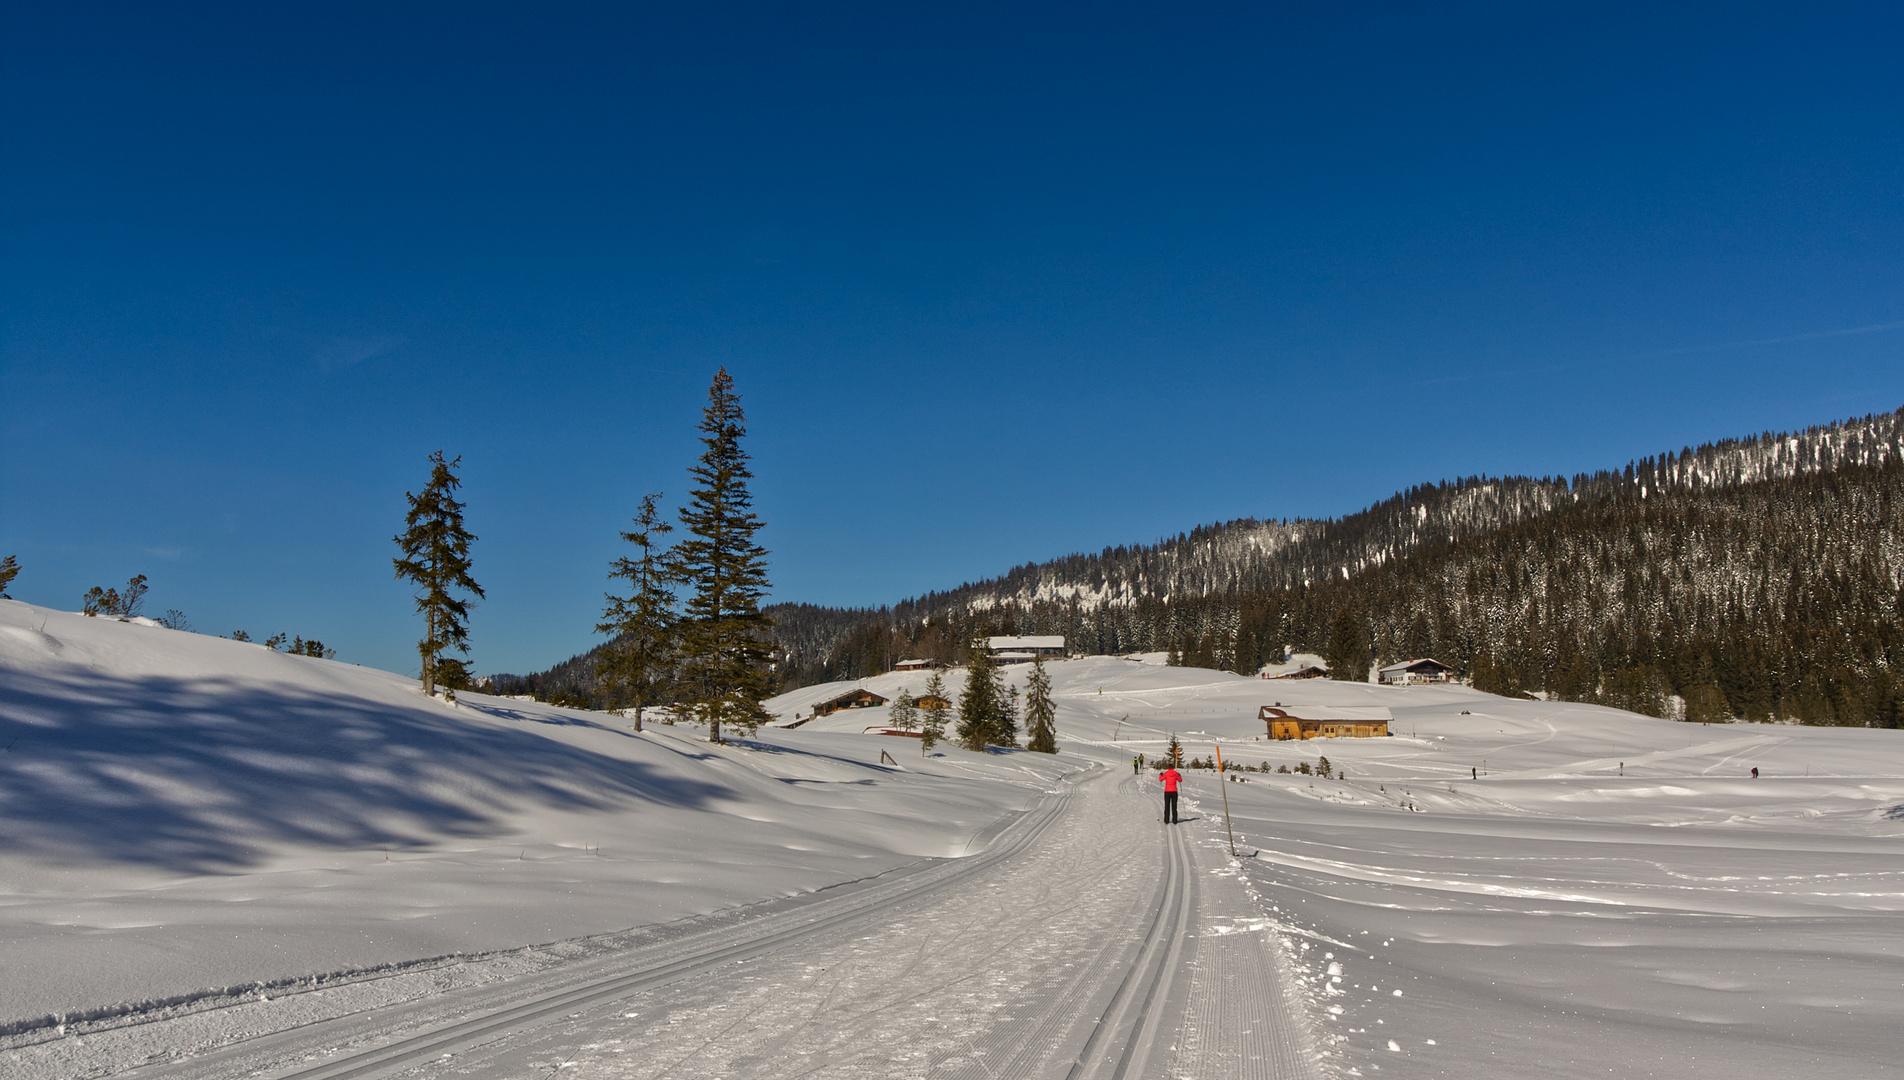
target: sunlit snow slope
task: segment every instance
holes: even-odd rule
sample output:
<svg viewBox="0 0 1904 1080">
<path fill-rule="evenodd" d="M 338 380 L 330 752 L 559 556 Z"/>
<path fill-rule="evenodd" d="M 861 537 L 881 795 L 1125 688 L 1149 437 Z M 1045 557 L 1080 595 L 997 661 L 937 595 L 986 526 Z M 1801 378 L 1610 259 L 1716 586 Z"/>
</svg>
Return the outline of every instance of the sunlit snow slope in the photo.
<svg viewBox="0 0 1904 1080">
<path fill-rule="evenodd" d="M 1354 683 L 1272 681 L 1105 657 L 1052 663 L 1061 746 L 1120 759 L 1161 753 L 1170 732 L 1182 737 L 1187 755 L 1273 768 L 1328 760 L 1347 780 L 1258 771 L 1220 787 L 1212 772 L 1190 771 L 1186 798 L 1203 843 L 1227 845 L 1222 795 L 1227 789 L 1242 871 L 1260 898 L 1260 920 L 1206 925 L 1203 934 L 1276 933 L 1296 960 L 1307 1010 L 1327 1035 L 1331 1065 L 1345 1074 L 1417 1077 L 1719 1076 L 1764 1078 L 1904 1076 L 1896 1039 L 1904 1009 L 1904 731 L 1679 723 L 1585 705 L 1508 700 L 1458 687 L 1387 688 Z M 1392 738 L 1266 742 L 1259 706 L 1389 706 L 1396 719 Z M 855 685 L 892 697 L 903 686 L 920 693 L 925 678 L 914 672 L 805 688 L 778 701 L 787 719 Z M 855 732 L 886 717 L 877 709 L 843 711 L 801 727 Z"/>
<path fill-rule="evenodd" d="M 472 695 L 456 706 L 423 697 L 412 681 L 392 674 L 134 622 L 95 618 L 0 601 L 0 1022 L 456 952 L 506 948 L 645 924 L 853 879 L 926 855 L 960 855 L 975 832 L 1036 797 L 1060 764 L 961 753 L 885 767 L 873 742 L 817 733 L 768 731 L 753 749 L 712 747 L 690 727 L 635 734 L 618 717 Z"/>
</svg>

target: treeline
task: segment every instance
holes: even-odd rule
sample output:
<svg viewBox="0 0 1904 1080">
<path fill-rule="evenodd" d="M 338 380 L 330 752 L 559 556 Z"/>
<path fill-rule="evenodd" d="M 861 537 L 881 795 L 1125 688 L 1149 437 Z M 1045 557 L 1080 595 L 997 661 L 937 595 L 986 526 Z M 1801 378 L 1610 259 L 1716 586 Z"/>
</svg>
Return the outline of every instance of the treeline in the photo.
<svg viewBox="0 0 1904 1080">
<path fill-rule="evenodd" d="M 871 611 L 788 606 L 773 609 L 784 658 L 782 686 L 873 674 L 906 656 L 957 660 L 962 643 L 981 633 L 1059 633 L 1085 653 L 1167 651 L 1184 663 L 1253 673 L 1289 647 L 1330 654 L 1338 673 L 1365 672 L 1369 664 L 1429 655 L 1458 667 L 1484 689 L 1602 702 L 1651 714 L 1896 727 L 1900 719 L 1896 663 L 1904 657 L 1904 411 L 1801 432 L 1725 442 L 1642 460 L 1619 470 L 1560 480 L 1474 480 L 1420 487 L 1340 521 L 1216 525 L 1152 547 L 1120 548 L 1013 571 L 1004 578 Z"/>
</svg>

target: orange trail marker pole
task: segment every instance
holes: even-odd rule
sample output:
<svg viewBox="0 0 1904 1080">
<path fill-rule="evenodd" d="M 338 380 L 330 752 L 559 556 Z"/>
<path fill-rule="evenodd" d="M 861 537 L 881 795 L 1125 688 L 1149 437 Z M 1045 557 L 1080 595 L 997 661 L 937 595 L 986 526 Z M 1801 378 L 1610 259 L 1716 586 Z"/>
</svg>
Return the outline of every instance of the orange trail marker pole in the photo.
<svg viewBox="0 0 1904 1080">
<path fill-rule="evenodd" d="M 1233 858 L 1236 857 L 1233 826 L 1227 800 L 1227 781 L 1224 774 L 1220 749 L 1220 745 L 1213 744 L 1217 761 L 1220 786 L 1222 793 L 1225 810 L 1226 827 L 1228 831 L 1230 851 Z"/>
</svg>

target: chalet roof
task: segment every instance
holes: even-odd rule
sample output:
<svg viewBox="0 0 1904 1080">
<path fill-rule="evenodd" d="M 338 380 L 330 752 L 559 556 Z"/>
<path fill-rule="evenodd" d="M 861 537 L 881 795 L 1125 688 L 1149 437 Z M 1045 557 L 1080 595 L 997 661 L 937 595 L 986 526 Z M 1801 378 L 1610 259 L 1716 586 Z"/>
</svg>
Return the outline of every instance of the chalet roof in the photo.
<svg viewBox="0 0 1904 1080">
<path fill-rule="evenodd" d="M 1061 635 L 1045 635 L 1041 636 L 993 636 L 988 638 L 988 647 L 991 651 L 1012 650 L 1063 649 L 1065 645 L 1065 638 Z"/>
<path fill-rule="evenodd" d="M 1264 706 L 1259 709 L 1259 719 L 1283 719 L 1334 722 L 1344 721 L 1355 722 L 1377 722 L 1394 720 L 1388 707 L 1295 706 L 1272 707 Z"/>
<path fill-rule="evenodd" d="M 889 700 L 864 688 L 855 688 L 835 697 L 819 703 L 820 707 L 854 701 L 870 699 L 873 704 L 884 704 Z"/>
<path fill-rule="evenodd" d="M 1380 668 L 1378 673 L 1392 673 L 1429 670 L 1440 671 L 1450 671 L 1455 670 L 1450 666 L 1442 663 L 1432 658 L 1416 658 L 1403 661 Z"/>
</svg>

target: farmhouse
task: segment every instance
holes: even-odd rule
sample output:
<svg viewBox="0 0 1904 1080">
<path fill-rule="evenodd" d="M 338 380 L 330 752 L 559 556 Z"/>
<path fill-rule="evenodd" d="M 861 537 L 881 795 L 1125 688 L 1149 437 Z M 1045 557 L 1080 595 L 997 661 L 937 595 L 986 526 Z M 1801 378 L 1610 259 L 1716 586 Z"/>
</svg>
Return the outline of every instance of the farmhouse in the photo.
<svg viewBox="0 0 1904 1080">
<path fill-rule="evenodd" d="M 926 659 L 905 659 L 900 661 L 894 666 L 894 671 L 914 671 L 925 670 L 942 666 L 938 661 Z"/>
<path fill-rule="evenodd" d="M 1265 672 L 1262 678 L 1280 680 L 1295 680 L 1319 678 L 1327 676 L 1327 668 L 1311 664 L 1288 672 Z"/>
<path fill-rule="evenodd" d="M 1413 685 L 1454 682 L 1454 669 L 1430 657 L 1407 660 L 1380 668 L 1378 672 L 1378 681 L 1385 685 Z"/>
<path fill-rule="evenodd" d="M 1036 657 L 1063 656 L 1065 647 L 1065 638 L 1061 635 L 1046 635 L 1042 636 L 992 636 L 987 639 L 988 652 L 995 662 L 1003 664 L 1032 662 Z"/>
<path fill-rule="evenodd" d="M 947 699 L 933 695 L 923 694 L 915 699 L 915 706 L 921 710 L 929 710 L 934 708 L 943 709 L 952 709 L 952 703 Z"/>
<path fill-rule="evenodd" d="M 886 704 L 888 699 L 862 688 L 855 689 L 830 700 L 815 704 L 813 714 L 816 717 L 829 715 L 835 712 L 847 709 L 868 708 Z"/>
<path fill-rule="evenodd" d="M 1259 709 L 1259 718 L 1268 724 L 1268 736 L 1275 740 L 1300 740 L 1335 737 L 1376 737 L 1387 736 L 1392 715 L 1387 707 L 1296 707 L 1264 706 Z"/>
</svg>

